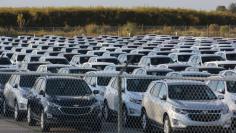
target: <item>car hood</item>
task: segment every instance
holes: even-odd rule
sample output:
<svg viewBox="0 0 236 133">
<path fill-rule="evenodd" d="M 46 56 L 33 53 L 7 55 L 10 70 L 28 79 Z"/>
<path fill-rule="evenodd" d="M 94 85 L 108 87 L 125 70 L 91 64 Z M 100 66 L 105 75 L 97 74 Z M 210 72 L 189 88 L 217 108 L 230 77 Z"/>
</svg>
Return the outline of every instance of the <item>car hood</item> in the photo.
<svg viewBox="0 0 236 133">
<path fill-rule="evenodd" d="M 89 95 L 91 96 L 79 96 L 75 97 L 69 96 L 52 96 L 50 99 L 51 102 L 56 104 L 60 106 L 73 107 L 79 107 L 90 106 L 95 103 L 97 102 L 97 101 L 93 95 Z"/>
<path fill-rule="evenodd" d="M 228 93 L 226 96 L 231 99 L 236 101 L 236 93 Z"/>
<path fill-rule="evenodd" d="M 219 100 L 202 101 L 191 101 L 175 100 L 171 100 L 170 103 L 176 107 L 179 108 L 193 110 L 219 110 L 223 108 L 224 107 L 223 103 Z"/>
<path fill-rule="evenodd" d="M 127 92 L 127 95 L 132 98 L 135 99 L 140 100 L 140 102 L 143 98 L 144 94 L 143 92 Z"/>
</svg>

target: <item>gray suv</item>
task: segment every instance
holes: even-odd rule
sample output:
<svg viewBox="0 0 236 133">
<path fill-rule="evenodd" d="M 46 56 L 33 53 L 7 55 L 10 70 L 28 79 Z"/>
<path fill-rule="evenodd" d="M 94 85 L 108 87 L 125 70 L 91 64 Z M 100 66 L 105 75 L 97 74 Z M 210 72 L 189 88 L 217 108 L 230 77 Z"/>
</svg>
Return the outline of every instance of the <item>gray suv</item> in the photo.
<svg viewBox="0 0 236 133">
<path fill-rule="evenodd" d="M 142 127 L 145 131 L 149 131 L 154 126 L 158 127 L 159 129 L 163 129 L 164 133 L 171 133 L 177 130 L 194 129 L 211 129 L 211 127 L 218 127 L 223 130 L 227 130 L 230 129 L 231 123 L 231 119 L 232 115 L 229 110 L 228 106 L 222 103 L 216 96 L 208 86 L 203 83 L 199 81 L 175 80 L 165 80 L 161 81 L 155 81 L 151 82 L 146 93 L 144 95 L 142 106 L 142 116 L 141 114 Z"/>
</svg>

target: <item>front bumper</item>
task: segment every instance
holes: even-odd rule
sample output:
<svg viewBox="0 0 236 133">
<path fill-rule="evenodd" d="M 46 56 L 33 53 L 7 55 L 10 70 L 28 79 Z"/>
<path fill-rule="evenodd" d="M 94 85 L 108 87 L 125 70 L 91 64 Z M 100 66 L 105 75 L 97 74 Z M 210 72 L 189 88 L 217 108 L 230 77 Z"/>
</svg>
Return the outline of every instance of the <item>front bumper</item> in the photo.
<svg viewBox="0 0 236 133">
<path fill-rule="evenodd" d="M 91 112 L 84 114 L 68 114 L 64 113 L 57 109 L 56 111 L 50 110 L 49 109 L 46 113 L 46 122 L 49 124 L 53 126 L 61 125 L 68 126 L 72 126 L 80 124 L 94 123 L 101 122 L 102 117 L 102 113 L 100 108 L 93 108 Z"/>
<path fill-rule="evenodd" d="M 225 114 L 221 114 L 221 116 L 219 120 L 206 122 L 196 121 L 191 120 L 187 115 L 177 114 L 179 113 L 176 113 L 172 114 L 170 118 L 171 124 L 172 127 L 177 129 L 180 128 L 198 127 L 208 127 L 206 128 L 213 127 L 230 128 L 232 123 L 231 117 L 232 119 L 232 114 L 230 113 Z"/>
<path fill-rule="evenodd" d="M 126 104 L 126 108 L 129 116 L 134 117 L 141 117 L 141 111 L 142 107 L 141 104 L 131 103 L 133 102 L 127 102 Z"/>
</svg>

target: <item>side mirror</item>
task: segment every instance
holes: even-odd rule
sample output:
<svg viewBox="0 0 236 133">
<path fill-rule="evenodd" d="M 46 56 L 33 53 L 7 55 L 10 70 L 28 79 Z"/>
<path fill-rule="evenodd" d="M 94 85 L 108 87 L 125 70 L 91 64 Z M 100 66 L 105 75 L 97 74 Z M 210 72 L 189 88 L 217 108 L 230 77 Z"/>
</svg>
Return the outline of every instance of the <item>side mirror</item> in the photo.
<svg viewBox="0 0 236 133">
<path fill-rule="evenodd" d="M 45 96 L 45 92 L 42 90 L 40 90 L 39 95 L 44 96 Z"/>
<path fill-rule="evenodd" d="M 218 99 L 221 100 L 225 99 L 224 98 L 224 96 L 222 95 L 218 95 Z"/>
<path fill-rule="evenodd" d="M 97 95 L 95 94 L 99 94 L 99 90 L 95 90 L 94 89 L 93 94 Z"/>
<path fill-rule="evenodd" d="M 95 87 L 96 87 L 96 84 L 93 84 L 90 86 Z"/>
<path fill-rule="evenodd" d="M 225 90 L 224 89 L 220 89 L 216 91 L 219 93 L 224 94 L 225 92 Z"/>
<path fill-rule="evenodd" d="M 167 96 L 166 95 L 162 95 L 164 96 L 160 97 L 161 100 L 166 101 L 167 100 Z"/>
<path fill-rule="evenodd" d="M 19 86 L 20 85 L 16 84 L 12 87 L 14 88 L 18 88 Z"/>
</svg>

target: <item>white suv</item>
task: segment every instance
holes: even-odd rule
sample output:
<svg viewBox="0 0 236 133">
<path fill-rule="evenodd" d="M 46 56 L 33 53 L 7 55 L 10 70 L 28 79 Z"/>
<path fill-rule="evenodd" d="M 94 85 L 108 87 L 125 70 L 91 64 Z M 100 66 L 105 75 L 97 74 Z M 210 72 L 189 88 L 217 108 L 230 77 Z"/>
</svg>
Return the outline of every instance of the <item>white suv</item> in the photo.
<svg viewBox="0 0 236 133">
<path fill-rule="evenodd" d="M 122 77 L 122 85 L 121 83 L 122 90 L 123 114 L 124 126 L 131 124 L 131 120 L 136 120 L 132 118 L 140 119 L 141 113 L 141 106 L 143 95 L 143 94 L 146 90 L 149 84 L 154 79 L 143 79 L 132 77 L 128 77 L 124 76 L 126 77 Z M 106 90 L 104 96 L 104 109 L 103 111 L 106 122 L 110 120 L 114 114 L 118 112 L 118 79 L 117 77 L 113 77 L 106 88 Z"/>
<path fill-rule="evenodd" d="M 142 105 L 142 127 L 145 131 L 149 131 L 154 125 L 162 129 L 163 129 L 164 133 L 171 133 L 172 131 L 189 129 L 192 131 L 195 127 L 197 130 L 204 129 L 208 130 L 212 127 L 217 127 L 228 130 L 231 126 L 231 117 L 232 115 L 229 110 L 227 105 L 223 104 L 216 96 L 210 88 L 202 82 L 198 81 L 176 80 L 162 80 L 160 81 L 155 81 L 150 84 L 147 91 L 144 95 Z"/>
<path fill-rule="evenodd" d="M 22 120 L 26 115 L 27 111 L 27 101 L 28 103 L 27 96 L 29 91 L 33 85 L 35 81 L 38 76 L 36 75 L 12 75 L 9 80 L 6 84 L 4 90 L 4 96 L 3 107 L 3 111 L 4 115 L 9 115 L 12 110 L 14 113 L 14 117 L 16 121 Z"/>
<path fill-rule="evenodd" d="M 228 105 L 229 109 L 233 114 L 233 126 L 236 127 L 236 81 L 232 81 L 218 80 L 210 80 L 205 83 L 214 91 L 216 95 L 220 96 L 222 98 L 222 102 Z M 229 78 L 233 76 L 236 76 L 236 72 L 229 70 L 225 70 L 220 73 L 220 76 L 210 77 L 213 78 L 220 79 L 226 77 L 226 78 L 228 77 Z"/>
</svg>

